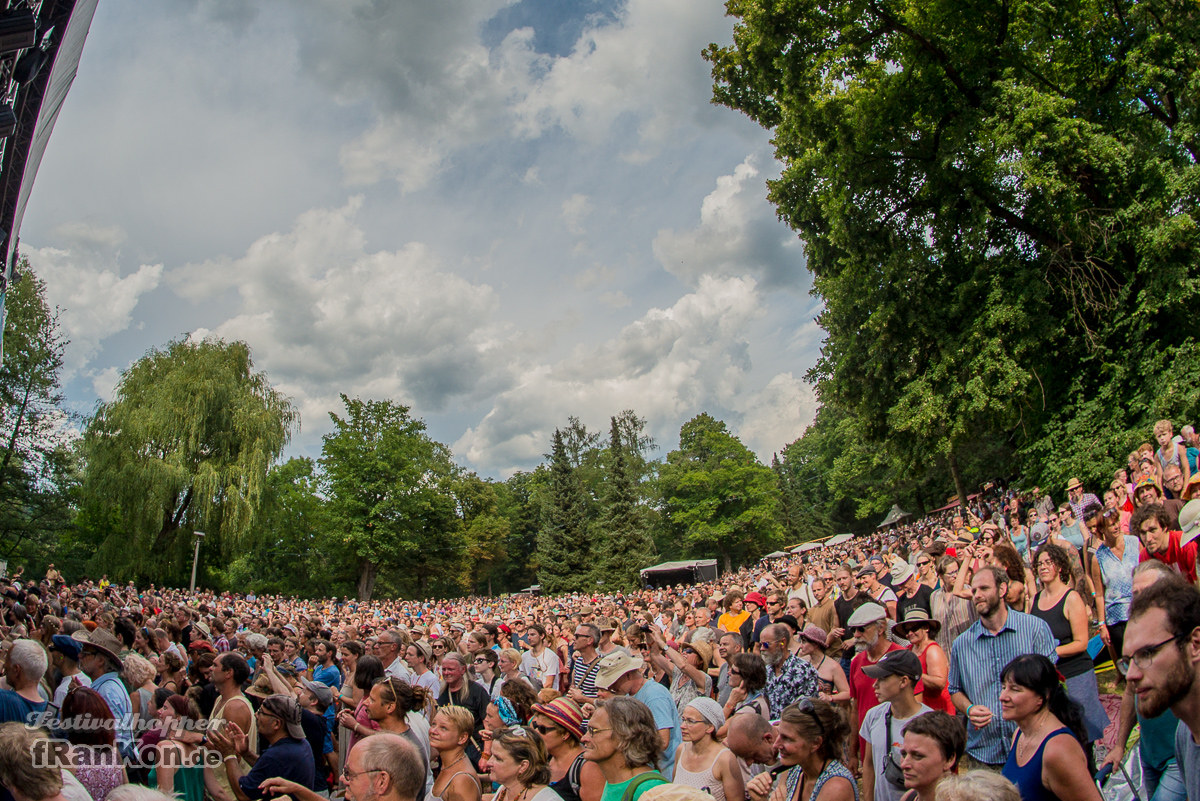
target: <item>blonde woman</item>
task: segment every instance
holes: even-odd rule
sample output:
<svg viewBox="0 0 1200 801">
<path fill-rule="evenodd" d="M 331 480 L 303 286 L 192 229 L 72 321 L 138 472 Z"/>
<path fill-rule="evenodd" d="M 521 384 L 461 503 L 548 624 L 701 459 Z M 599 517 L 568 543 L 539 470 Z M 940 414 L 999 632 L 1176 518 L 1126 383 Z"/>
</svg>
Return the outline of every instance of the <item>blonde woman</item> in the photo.
<svg viewBox="0 0 1200 801">
<path fill-rule="evenodd" d="M 471 711 L 464 707 L 451 705 L 441 707 L 436 711 L 430 730 L 430 746 L 438 755 L 440 767 L 429 797 L 429 801 L 481 801 L 482 791 L 479 779 L 467 757 L 465 749 L 474 731 L 474 717 Z"/>
</svg>

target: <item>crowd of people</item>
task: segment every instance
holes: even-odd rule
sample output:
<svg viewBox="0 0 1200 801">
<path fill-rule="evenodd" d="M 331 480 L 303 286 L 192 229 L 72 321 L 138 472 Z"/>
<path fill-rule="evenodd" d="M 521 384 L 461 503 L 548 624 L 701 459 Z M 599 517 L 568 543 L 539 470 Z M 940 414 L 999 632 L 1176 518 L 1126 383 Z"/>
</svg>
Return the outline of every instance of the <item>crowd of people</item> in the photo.
<svg viewBox="0 0 1200 801">
<path fill-rule="evenodd" d="M 1068 481 L 1058 504 L 1038 487 L 1028 494 L 997 485 L 957 507 L 900 526 L 741 569 L 713 581 L 610 595 L 403 600 L 304 599 L 113 585 L 105 578 L 69 584 L 52 564 L 42 580 L 13 576 L 1 583 L 4 675 L 0 698 L 0 786 L 14 799 L 255 799 L 267 797 L 483 801 L 682 801 L 705 794 L 721 801 L 919 801 L 971 799 L 1094 801 L 1102 796 L 1093 775 L 1126 765 L 1126 747 L 1136 726 L 1143 800 L 1200 799 L 1200 591 L 1196 588 L 1200 501 L 1196 434 L 1163 421 L 1154 429 L 1160 447 L 1142 446 L 1104 488 Z M 1113 722 L 1100 702 L 1096 666 L 1111 659 L 1124 694 Z M 1110 724 L 1116 728 L 1114 748 L 1097 748 Z"/>
</svg>

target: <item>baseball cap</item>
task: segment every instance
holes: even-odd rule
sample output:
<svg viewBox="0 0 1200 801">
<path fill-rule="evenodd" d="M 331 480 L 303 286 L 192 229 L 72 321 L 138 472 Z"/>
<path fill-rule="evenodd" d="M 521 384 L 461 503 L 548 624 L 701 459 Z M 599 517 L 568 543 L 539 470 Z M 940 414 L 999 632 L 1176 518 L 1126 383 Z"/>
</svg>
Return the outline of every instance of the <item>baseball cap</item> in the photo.
<svg viewBox="0 0 1200 801">
<path fill-rule="evenodd" d="M 323 710 L 328 708 L 334 702 L 334 696 L 330 687 L 323 682 L 310 680 L 302 677 L 299 680 L 303 687 L 311 692 L 316 699 L 319 707 Z"/>
<path fill-rule="evenodd" d="M 910 650 L 895 650 L 885 654 L 874 665 L 863 665 L 862 670 L 865 675 L 871 678 L 877 679 L 892 675 L 905 676 L 909 677 L 914 683 L 921 678 L 922 670 L 919 658 Z"/>
</svg>

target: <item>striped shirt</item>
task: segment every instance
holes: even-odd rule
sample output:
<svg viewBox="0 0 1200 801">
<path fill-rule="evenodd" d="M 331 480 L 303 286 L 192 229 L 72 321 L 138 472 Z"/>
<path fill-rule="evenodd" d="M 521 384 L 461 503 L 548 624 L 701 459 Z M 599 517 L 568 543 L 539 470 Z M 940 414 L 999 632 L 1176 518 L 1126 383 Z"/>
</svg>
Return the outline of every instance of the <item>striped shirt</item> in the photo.
<svg viewBox="0 0 1200 801">
<path fill-rule="evenodd" d="M 976 622 L 954 640 L 951 650 L 948 688 L 951 694 L 963 692 L 972 704 L 981 704 L 993 712 L 992 722 L 982 730 L 968 724 L 967 753 L 977 761 L 990 765 L 1004 764 L 1016 726 L 1014 722 L 1002 720 L 999 696 L 1001 689 L 1000 674 L 1009 663 L 1019 655 L 1034 653 L 1044 655 L 1057 663 L 1056 642 L 1047 623 L 1033 616 L 1009 609 L 1006 621 L 998 633 L 993 634 L 984 627 L 982 620 Z"/>
</svg>

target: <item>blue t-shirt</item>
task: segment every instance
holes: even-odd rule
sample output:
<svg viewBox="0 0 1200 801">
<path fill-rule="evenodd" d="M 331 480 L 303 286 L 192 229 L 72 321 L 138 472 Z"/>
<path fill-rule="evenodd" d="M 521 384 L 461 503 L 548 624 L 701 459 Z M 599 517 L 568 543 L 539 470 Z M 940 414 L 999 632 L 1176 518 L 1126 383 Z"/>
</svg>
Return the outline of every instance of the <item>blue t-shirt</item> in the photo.
<svg viewBox="0 0 1200 801">
<path fill-rule="evenodd" d="M 658 682 L 653 680 L 646 680 L 641 688 L 632 697 L 646 705 L 651 711 L 657 730 L 670 729 L 669 741 L 658 767 L 660 773 L 668 777 L 673 775 L 675 753 L 682 740 L 681 733 L 681 717 L 677 707 L 669 691 Z"/>
<path fill-rule="evenodd" d="M 0 723 L 16 722 L 25 723 L 29 722 L 47 709 L 46 701 L 35 702 L 30 701 L 13 690 L 0 690 Z"/>
<path fill-rule="evenodd" d="M 313 752 L 307 740 L 285 737 L 264 750 L 250 772 L 239 779 L 239 787 L 249 798 L 257 800 L 265 797 L 259 787 L 266 779 L 279 777 L 293 781 L 309 789 L 314 789 L 315 766 Z"/>
</svg>

